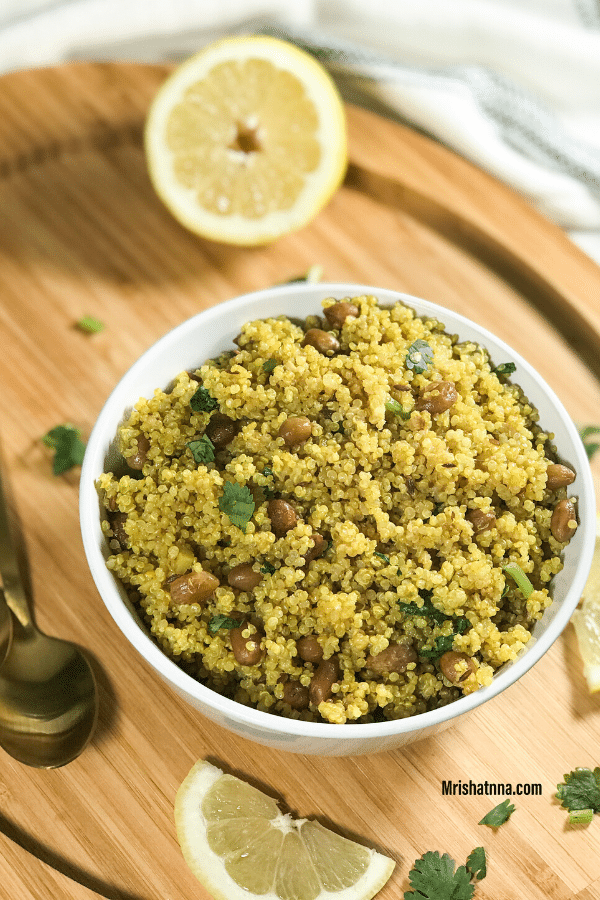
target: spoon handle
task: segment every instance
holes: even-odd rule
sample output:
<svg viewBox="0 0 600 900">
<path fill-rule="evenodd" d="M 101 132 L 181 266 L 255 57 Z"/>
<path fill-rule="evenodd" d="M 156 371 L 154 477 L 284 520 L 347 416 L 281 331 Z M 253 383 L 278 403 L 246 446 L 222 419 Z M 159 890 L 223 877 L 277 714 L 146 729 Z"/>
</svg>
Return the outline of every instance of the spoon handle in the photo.
<svg viewBox="0 0 600 900">
<path fill-rule="evenodd" d="M 14 529 L 11 523 L 7 495 L 7 487 L 3 473 L 3 464 L 2 453 L 0 448 L 0 573 L 2 580 L 5 601 L 20 623 L 26 628 L 32 625 L 31 613 L 19 565 L 17 548 Z"/>
</svg>

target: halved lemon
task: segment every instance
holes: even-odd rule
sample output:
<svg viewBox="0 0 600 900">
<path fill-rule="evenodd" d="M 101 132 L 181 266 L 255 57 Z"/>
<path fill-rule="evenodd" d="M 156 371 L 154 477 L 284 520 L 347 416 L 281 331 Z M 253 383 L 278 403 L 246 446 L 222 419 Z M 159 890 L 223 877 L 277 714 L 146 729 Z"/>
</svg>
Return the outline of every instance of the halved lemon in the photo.
<svg viewBox="0 0 600 900">
<path fill-rule="evenodd" d="M 145 149 L 150 177 L 155 189 L 175 218 L 195 233 L 216 241 L 247 246 L 269 242 L 310 222 L 328 201 L 345 175 L 347 160 L 346 122 L 343 104 L 336 86 L 322 65 L 312 56 L 288 42 L 266 36 L 226 38 L 208 46 L 176 69 L 167 79 L 152 101 L 145 127 Z"/>
<path fill-rule="evenodd" d="M 200 760 L 193 767 L 178 791 L 175 804 L 175 818 L 178 838 L 185 860 L 197 878 L 217 900 L 251 900 L 255 897 L 272 900 L 368 900 L 384 886 L 396 864 L 384 855 L 338 835 L 312 820 L 298 819 L 281 812 L 275 800 L 238 778 L 224 773 L 206 761 Z"/>
<path fill-rule="evenodd" d="M 572 621 L 577 638 L 579 650 L 584 664 L 584 673 L 590 692 L 594 693 L 600 690 L 600 513 L 597 517 L 596 539 L 595 548 L 590 573 L 582 594 L 582 604 L 573 612 Z"/>
</svg>

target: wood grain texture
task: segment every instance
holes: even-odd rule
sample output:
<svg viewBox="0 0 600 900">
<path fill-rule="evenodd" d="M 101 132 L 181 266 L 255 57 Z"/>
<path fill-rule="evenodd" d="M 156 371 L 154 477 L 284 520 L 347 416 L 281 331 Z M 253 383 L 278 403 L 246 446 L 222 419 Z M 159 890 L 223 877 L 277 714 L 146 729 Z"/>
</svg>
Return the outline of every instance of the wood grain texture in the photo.
<svg viewBox="0 0 600 900">
<path fill-rule="evenodd" d="M 478 900 L 595 900 L 600 897 L 600 822 L 571 830 L 553 794 L 563 774 L 575 766 L 599 764 L 600 698 L 587 695 L 571 627 L 520 682 L 443 734 L 400 751 L 358 758 L 321 760 L 264 749 L 220 730 L 183 704 L 130 649 L 102 605 L 85 563 L 78 527 L 77 470 L 55 479 L 40 436 L 59 422 L 74 422 L 87 436 L 111 388 L 142 351 L 181 320 L 228 297 L 285 280 L 320 262 L 329 281 L 361 281 L 423 296 L 477 320 L 512 345 L 542 373 L 578 423 L 599 422 L 600 270 L 558 231 L 506 188 L 428 139 L 363 110 L 348 108 L 351 164 L 345 184 L 310 226 L 266 248 L 246 250 L 205 242 L 185 232 L 158 203 L 146 175 L 140 135 L 148 103 L 168 70 L 164 67 L 85 64 L 6 76 L 0 80 L 0 413 L 6 456 L 28 547 L 38 625 L 44 630 L 74 640 L 90 654 L 101 689 L 99 732 L 85 754 L 62 770 L 29 770 L 2 753 L 0 775 L 1 885 L 15 900 L 86 900 L 94 891 L 113 900 L 185 900 L 208 897 L 184 865 L 176 840 L 172 814 L 175 791 L 195 760 L 202 757 L 282 798 L 297 814 L 312 816 L 393 856 L 399 863 L 380 900 L 402 897 L 411 863 L 426 850 L 438 849 L 462 863 L 473 847 L 484 844 L 489 856 L 488 877 L 475 889 Z M 497 833 L 476 823 L 500 798 L 492 796 L 442 796 L 442 780 L 542 785 L 542 795 L 515 797 L 516 812 Z M 74 324 L 87 313 L 107 323 L 101 335 L 85 335 Z"/>
</svg>

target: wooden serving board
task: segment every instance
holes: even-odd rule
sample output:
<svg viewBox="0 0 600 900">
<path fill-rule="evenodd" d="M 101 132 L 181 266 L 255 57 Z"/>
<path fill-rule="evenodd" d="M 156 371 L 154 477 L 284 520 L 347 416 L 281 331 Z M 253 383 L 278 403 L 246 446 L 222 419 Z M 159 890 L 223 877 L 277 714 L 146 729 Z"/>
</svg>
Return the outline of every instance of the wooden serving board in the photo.
<svg viewBox="0 0 600 900">
<path fill-rule="evenodd" d="M 566 827 L 567 816 L 552 796 L 565 771 L 600 764 L 600 698 L 587 695 L 571 627 L 520 682 L 443 734 L 398 751 L 365 757 L 319 759 L 275 752 L 229 734 L 198 715 L 157 679 L 126 642 L 103 607 L 85 563 L 78 525 L 78 470 L 56 478 L 40 436 L 56 424 L 72 421 L 87 436 L 110 390 L 134 360 L 162 334 L 196 312 L 241 292 L 271 286 L 321 263 L 327 280 L 359 281 L 416 294 L 468 315 L 498 334 L 538 368 L 579 424 L 600 422 L 600 269 L 510 190 L 425 137 L 364 110 L 348 108 L 351 164 L 345 185 L 309 227 L 266 248 L 245 250 L 205 242 L 182 230 L 161 205 L 148 184 L 140 133 L 149 101 L 168 70 L 164 66 L 82 65 L 8 75 L 0 80 L 0 406 L 5 453 L 29 553 L 38 623 L 43 630 L 77 641 L 92 658 L 101 693 L 100 725 L 92 743 L 79 759 L 58 771 L 33 770 L 0 753 L 0 881 L 3 896 L 18 900 L 89 900 L 94 891 L 113 900 L 207 900 L 208 896 L 184 865 L 173 827 L 173 803 L 177 787 L 198 757 L 206 758 L 281 797 L 297 814 L 315 817 L 392 855 L 399 863 L 380 899 L 402 898 L 413 861 L 429 849 L 448 853 L 460 864 L 478 844 L 487 848 L 490 874 L 475 890 L 478 900 L 598 900 L 600 896 L 600 816 L 586 828 Z M 497 833 L 477 823 L 501 797 L 441 795 L 443 780 L 542 785 L 542 795 L 515 797 L 516 813 Z M 100 335 L 84 335 L 74 324 L 89 313 L 107 325 Z"/>
</svg>

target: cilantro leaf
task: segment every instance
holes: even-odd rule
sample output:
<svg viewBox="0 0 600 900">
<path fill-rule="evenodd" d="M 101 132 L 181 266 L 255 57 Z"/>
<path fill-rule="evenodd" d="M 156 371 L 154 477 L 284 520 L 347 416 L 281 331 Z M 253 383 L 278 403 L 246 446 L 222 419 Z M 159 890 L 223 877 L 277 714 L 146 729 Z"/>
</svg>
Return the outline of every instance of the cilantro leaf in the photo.
<svg viewBox="0 0 600 900">
<path fill-rule="evenodd" d="M 206 464 L 214 461 L 215 456 L 214 451 L 215 448 L 213 443 L 206 433 L 199 439 L 187 443 L 187 446 L 190 450 L 194 459 L 197 464 Z"/>
<path fill-rule="evenodd" d="M 421 339 L 416 339 L 410 346 L 407 351 L 405 362 L 406 367 L 413 370 L 417 374 L 423 373 L 433 363 L 433 350 L 427 342 Z"/>
<path fill-rule="evenodd" d="M 589 460 L 593 457 L 600 448 L 600 442 L 594 441 L 590 441 L 590 438 L 594 435 L 600 434 L 600 426 L 590 425 L 581 428 L 579 433 Z"/>
<path fill-rule="evenodd" d="M 101 332 L 105 326 L 99 319 L 89 315 L 85 315 L 76 322 L 77 327 L 84 332 L 92 334 Z"/>
<path fill-rule="evenodd" d="M 240 620 L 221 614 L 211 618 L 208 624 L 208 628 L 211 634 L 215 634 L 219 630 L 223 628 L 232 629 L 240 625 Z"/>
<path fill-rule="evenodd" d="M 377 551 L 374 551 L 374 555 L 379 558 L 383 561 L 388 565 L 390 565 L 390 561 L 389 557 L 382 553 Z"/>
<path fill-rule="evenodd" d="M 450 617 L 435 607 L 431 602 L 430 598 L 426 597 L 421 607 L 415 602 L 408 603 L 400 601 L 398 603 L 401 610 L 407 615 L 424 616 L 431 619 L 438 624 L 442 624 Z"/>
<path fill-rule="evenodd" d="M 53 474 L 60 475 L 77 465 L 81 465 L 85 452 L 85 444 L 81 439 L 79 430 L 70 424 L 62 424 L 53 428 L 42 437 L 42 442 L 55 451 L 53 463 Z"/>
<path fill-rule="evenodd" d="M 473 897 L 474 889 L 465 866 L 458 866 L 455 871 L 455 862 L 447 853 L 442 856 L 437 852 L 428 851 L 416 861 L 408 877 L 413 890 L 404 893 L 404 900 L 469 900 Z"/>
<path fill-rule="evenodd" d="M 561 801 L 561 806 L 571 811 L 591 809 L 595 812 L 600 812 L 600 766 L 593 770 L 583 767 L 579 767 L 564 776 L 564 783 L 557 785 L 556 797 Z"/>
<path fill-rule="evenodd" d="M 443 654 L 452 650 L 455 634 L 453 634 L 436 636 L 434 645 L 430 648 L 421 648 L 418 652 L 420 656 L 438 660 Z"/>
<path fill-rule="evenodd" d="M 392 398 L 385 402 L 385 409 L 390 412 L 398 416 L 404 420 L 408 420 L 412 414 L 412 410 L 405 410 L 399 402 Z"/>
<path fill-rule="evenodd" d="M 516 364 L 512 362 L 505 362 L 507 363 L 502 363 L 494 367 L 491 371 L 498 376 L 507 376 L 514 373 L 516 370 Z"/>
<path fill-rule="evenodd" d="M 220 510 L 227 515 L 232 523 L 238 527 L 245 533 L 246 527 L 252 516 L 255 508 L 255 502 L 249 488 L 241 485 L 236 482 L 231 482 L 225 481 L 223 493 L 218 502 Z"/>
<path fill-rule="evenodd" d="M 468 857 L 466 863 L 466 868 L 472 879 L 481 880 L 486 877 L 487 871 L 485 849 L 481 846 L 475 848 Z"/>
<path fill-rule="evenodd" d="M 498 827 L 507 821 L 514 811 L 515 807 L 507 798 L 487 813 L 478 824 L 487 825 L 491 827 Z"/>
<path fill-rule="evenodd" d="M 274 358 L 270 358 L 264 362 L 262 367 L 264 372 L 269 375 L 273 372 L 275 367 L 278 365 L 278 361 Z"/>
<path fill-rule="evenodd" d="M 194 412 L 210 412 L 218 408 L 218 401 L 210 395 L 207 389 L 202 386 L 199 386 L 190 400 L 190 406 Z"/>
</svg>

